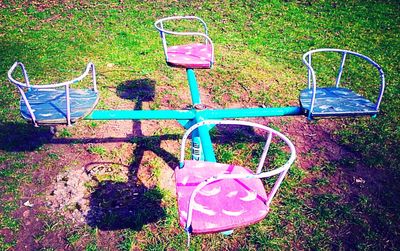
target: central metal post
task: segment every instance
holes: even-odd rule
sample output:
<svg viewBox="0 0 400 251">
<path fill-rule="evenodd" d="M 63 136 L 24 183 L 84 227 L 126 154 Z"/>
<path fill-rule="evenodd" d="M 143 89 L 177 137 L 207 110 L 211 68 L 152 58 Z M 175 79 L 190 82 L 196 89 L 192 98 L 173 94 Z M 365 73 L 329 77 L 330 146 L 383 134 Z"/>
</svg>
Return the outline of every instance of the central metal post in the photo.
<svg viewBox="0 0 400 251">
<path fill-rule="evenodd" d="M 194 70 L 192 69 L 186 69 L 187 77 L 189 85 L 192 101 L 193 106 L 200 104 L 201 104 L 199 89 L 195 75 Z"/>
<path fill-rule="evenodd" d="M 193 132 L 192 139 L 192 158 L 196 160 L 204 160 L 212 162 L 216 162 L 216 160 L 211 140 L 208 127 L 206 126 L 201 126 Z M 204 119 L 197 111 L 196 107 L 201 104 L 199 89 L 193 69 L 186 69 L 189 86 L 191 94 L 192 102 L 194 108 L 195 116 L 190 124 L 195 124 L 204 120 Z"/>
</svg>

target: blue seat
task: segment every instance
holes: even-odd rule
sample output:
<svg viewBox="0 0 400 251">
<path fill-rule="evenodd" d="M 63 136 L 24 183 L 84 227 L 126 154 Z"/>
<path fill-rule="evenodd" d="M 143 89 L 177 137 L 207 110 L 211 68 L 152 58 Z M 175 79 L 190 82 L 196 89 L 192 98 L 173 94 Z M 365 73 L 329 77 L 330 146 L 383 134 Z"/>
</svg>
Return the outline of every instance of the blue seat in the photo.
<svg viewBox="0 0 400 251">
<path fill-rule="evenodd" d="M 374 115 L 378 113 L 376 105 L 367 99 L 351 90 L 346 88 L 327 87 L 325 88 L 317 88 L 313 110 L 312 115 L 314 117 L 333 116 L 344 115 L 342 116 L 362 115 Z M 304 110 L 311 111 L 312 89 L 306 89 L 300 92 L 300 102 Z"/>
<path fill-rule="evenodd" d="M 46 125 L 59 124 L 66 124 L 70 125 L 80 119 L 88 115 L 95 107 L 99 99 L 96 83 L 95 70 L 93 63 L 88 64 L 83 74 L 74 80 L 61 83 L 45 85 L 31 85 L 24 66 L 21 62 L 16 62 L 8 72 L 8 77 L 11 83 L 16 85 L 21 95 L 20 104 L 20 111 L 23 118 L 36 126 L 46 124 Z M 90 70 L 92 71 L 93 88 L 89 89 L 75 89 L 69 87 L 80 81 L 87 76 Z M 12 74 L 17 66 L 21 67 L 25 82 L 25 84 L 13 79 Z"/>
<path fill-rule="evenodd" d="M 25 93 L 27 99 L 31 107 L 35 114 L 37 124 L 68 124 L 67 118 L 66 99 L 66 95 L 65 90 L 53 89 L 35 89 Z M 98 101 L 98 93 L 93 90 L 87 89 L 70 89 L 70 107 L 71 111 L 70 118 L 70 122 L 73 123 L 91 113 Z M 27 106 L 22 97 L 20 103 L 20 111 L 22 116 L 25 120 L 33 122 L 31 115 Z"/>
<path fill-rule="evenodd" d="M 301 91 L 299 99 L 301 107 L 308 117 L 310 119 L 321 117 L 350 116 L 357 116 L 366 115 L 371 116 L 376 115 L 379 111 L 379 107 L 382 99 L 385 86 L 385 80 L 382 68 L 375 62 L 371 59 L 358 53 L 350 51 L 337 49 L 318 49 L 310 51 L 303 55 L 303 61 L 308 69 L 308 88 Z M 352 90 L 340 86 L 340 82 L 342 75 L 345 62 L 347 55 L 352 55 L 365 60 L 377 69 L 380 75 L 380 87 L 379 94 L 375 102 L 373 102 Z M 321 52 L 333 52 L 342 54 L 342 58 L 337 77 L 335 86 L 323 87 L 317 85 L 315 70 L 313 69 L 312 62 L 312 54 Z"/>
</svg>

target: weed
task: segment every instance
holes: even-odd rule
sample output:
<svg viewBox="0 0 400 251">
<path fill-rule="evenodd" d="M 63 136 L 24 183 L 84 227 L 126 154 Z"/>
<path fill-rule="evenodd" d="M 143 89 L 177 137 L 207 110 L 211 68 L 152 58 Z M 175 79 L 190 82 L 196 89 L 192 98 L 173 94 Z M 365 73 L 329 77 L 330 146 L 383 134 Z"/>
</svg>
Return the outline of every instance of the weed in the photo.
<svg viewBox="0 0 400 251">
<path fill-rule="evenodd" d="M 54 153 L 49 153 L 48 155 L 50 159 L 55 160 L 59 160 L 59 158 L 58 154 Z"/>
<path fill-rule="evenodd" d="M 328 180 L 330 179 L 324 178 L 319 178 L 321 179 L 317 179 L 316 184 L 318 186 L 324 186 L 328 185 L 330 181 Z"/>
<path fill-rule="evenodd" d="M 85 181 L 84 186 L 89 193 L 93 193 L 95 190 L 98 184 L 96 181 L 88 181 L 90 182 L 86 182 Z"/>
<path fill-rule="evenodd" d="M 359 203 L 362 206 L 360 207 L 367 208 L 371 205 L 371 203 L 370 198 L 368 196 L 364 195 L 360 195 L 358 199 Z"/>
<path fill-rule="evenodd" d="M 132 247 L 137 244 L 136 237 L 136 232 L 131 230 L 125 230 L 122 235 L 121 234 L 122 239 L 121 243 L 118 245 L 118 249 L 122 251 L 128 251 L 132 250 Z"/>
<path fill-rule="evenodd" d="M 34 235 L 34 240 L 39 243 L 45 238 L 45 234 L 42 233 Z"/>
<path fill-rule="evenodd" d="M 88 147 L 88 152 L 94 154 L 96 154 L 102 157 L 105 157 L 108 153 L 108 151 L 102 146 L 92 145 Z"/>
<path fill-rule="evenodd" d="M 76 232 L 77 233 L 72 233 L 71 235 L 67 236 L 67 240 L 68 244 L 73 245 L 78 242 L 81 237 L 80 233 Z"/>
<path fill-rule="evenodd" d="M 91 129 L 96 129 L 94 128 L 98 127 L 99 123 L 95 121 L 90 121 L 88 125 Z"/>
<path fill-rule="evenodd" d="M 43 229 L 44 233 L 54 232 L 59 226 L 59 222 L 57 222 L 51 219 L 45 219 L 44 225 Z"/>
<path fill-rule="evenodd" d="M 144 197 L 148 198 L 150 200 L 156 201 L 160 201 L 163 197 L 163 191 L 158 188 L 154 189 L 152 189 L 147 191 L 144 193 Z"/>
<path fill-rule="evenodd" d="M 322 170 L 321 166 L 315 165 L 317 166 L 312 166 L 310 169 L 311 172 L 320 172 Z"/>
<path fill-rule="evenodd" d="M 65 138 L 67 138 L 72 137 L 72 133 L 66 128 L 62 128 L 58 133 L 58 137 Z"/>
<path fill-rule="evenodd" d="M 160 109 L 161 105 L 161 103 L 158 99 L 156 100 L 152 103 L 151 103 L 149 108 L 152 110 L 156 110 Z"/>
<path fill-rule="evenodd" d="M 3 236 L 1 234 L 0 236 L 0 249 L 3 250 L 11 250 L 13 246 L 14 247 L 16 245 L 16 241 L 7 242 L 5 241 Z"/>
<path fill-rule="evenodd" d="M 90 243 L 86 245 L 85 250 L 86 251 L 96 251 L 98 250 L 97 245 L 96 243 Z"/>
</svg>

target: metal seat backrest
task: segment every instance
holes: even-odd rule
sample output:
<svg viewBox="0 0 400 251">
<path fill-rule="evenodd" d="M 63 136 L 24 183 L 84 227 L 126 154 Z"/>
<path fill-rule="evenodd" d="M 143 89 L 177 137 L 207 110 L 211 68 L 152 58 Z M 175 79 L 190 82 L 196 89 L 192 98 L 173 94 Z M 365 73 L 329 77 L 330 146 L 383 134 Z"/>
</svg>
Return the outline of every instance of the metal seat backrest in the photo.
<svg viewBox="0 0 400 251">
<path fill-rule="evenodd" d="M 157 20 L 154 25 L 156 29 L 160 32 L 165 57 L 167 64 L 174 67 L 191 68 L 211 68 L 214 63 L 214 47 L 212 41 L 208 35 L 208 31 L 206 23 L 201 18 L 194 16 L 174 16 Z M 165 26 L 170 22 L 178 21 L 181 20 L 198 21 L 202 27 L 204 31 L 178 31 L 165 29 Z M 171 36 L 185 36 L 194 38 L 199 37 L 204 39 L 201 43 L 177 44 L 170 46 L 168 42 L 167 36 Z"/>
<path fill-rule="evenodd" d="M 335 83 L 335 87 L 327 87 L 330 88 L 341 88 L 340 84 L 341 82 L 343 71 L 347 57 L 350 55 L 360 58 L 364 60 L 378 70 L 380 78 L 380 82 L 379 93 L 375 103 L 373 103 L 373 110 L 378 112 L 380 104 L 382 99 L 385 86 L 385 78 L 384 73 L 380 65 L 368 57 L 363 55 L 356 52 L 345 50 L 339 49 L 325 48 L 320 49 L 312 50 L 304 54 L 302 59 L 308 70 L 308 89 L 311 90 L 310 97 L 310 104 L 308 108 L 308 117 L 311 118 L 314 111 L 316 100 L 317 93 L 318 89 L 323 87 L 317 86 L 317 79 L 315 70 L 313 67 L 313 62 L 312 57 L 314 54 L 325 53 L 333 52 L 342 54 L 338 72 Z M 355 93 L 351 90 L 346 89 L 344 94 L 350 96 L 358 98 L 364 98 L 360 95 Z M 369 102 L 366 98 L 362 101 Z M 335 93 L 335 95 L 338 93 L 340 97 L 340 92 Z M 369 113 L 372 111 L 368 111 Z"/>
<path fill-rule="evenodd" d="M 48 112 L 48 109 L 53 109 L 59 115 L 64 116 L 63 121 L 70 126 L 74 119 L 75 120 L 78 114 L 81 116 L 85 115 L 94 108 L 98 100 L 98 96 L 95 67 L 93 63 L 88 63 L 84 72 L 78 77 L 70 81 L 60 83 L 40 85 L 34 85 L 30 84 L 30 81 L 24 65 L 20 62 L 15 62 L 8 72 L 8 80 L 17 87 L 21 96 L 21 113 L 25 119 L 30 120 L 37 127 L 41 120 L 37 118 L 40 113 L 42 108 Z M 86 90 L 75 90 L 70 88 L 70 86 L 84 79 L 88 75 L 91 70 L 93 87 L 90 92 L 86 92 Z M 21 68 L 25 84 L 19 81 L 18 81 L 12 76 L 15 70 L 18 66 Z M 74 105 L 83 111 L 75 113 L 71 109 Z M 64 92 L 58 89 L 64 87 Z M 75 103 L 71 106 L 71 100 Z M 48 114 L 42 114 L 45 118 Z M 35 105 L 35 109 L 31 107 Z M 36 95 L 40 92 L 41 95 Z M 61 105 L 63 107 L 57 107 Z M 22 111 L 24 108 L 24 114 Z"/>
</svg>

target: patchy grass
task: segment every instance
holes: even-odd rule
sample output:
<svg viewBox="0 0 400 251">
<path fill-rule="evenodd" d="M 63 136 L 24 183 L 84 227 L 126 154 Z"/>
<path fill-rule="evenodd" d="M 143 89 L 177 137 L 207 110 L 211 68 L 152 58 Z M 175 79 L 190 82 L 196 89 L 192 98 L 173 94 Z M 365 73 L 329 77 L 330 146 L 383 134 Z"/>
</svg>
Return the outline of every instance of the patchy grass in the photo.
<svg viewBox="0 0 400 251">
<path fill-rule="evenodd" d="M 0 229 L 7 230 L 16 233 L 19 229 L 20 225 L 20 221 L 12 216 L 12 212 L 16 210 L 19 206 L 18 201 L 20 198 L 19 187 L 24 183 L 22 182 L 30 177 L 25 175 L 24 174 L 21 169 L 25 166 L 24 163 L 22 154 L 10 155 L 12 154 L 4 154 L 0 159 L 2 166 L 0 170 L 0 187 L 2 187 L 0 193 L 0 197 L 3 198 L 2 202 L 0 206 Z M 0 244 L 3 244 L 0 247 L 4 245 L 5 248 L 12 247 L 16 240 L 13 239 L 6 241 L 3 236 L 0 240 Z"/>
<path fill-rule="evenodd" d="M 88 150 L 90 153 L 97 154 L 97 155 L 105 157 L 105 156 L 109 154 L 108 153 L 107 148 L 106 150 L 103 146 L 98 146 L 94 145 L 90 146 L 89 146 Z"/>
<path fill-rule="evenodd" d="M 5 73 L 16 59 L 24 63 L 32 83 L 50 83 L 70 79 L 80 74 L 87 62 L 92 61 L 96 65 L 101 96 L 98 109 L 112 109 L 120 106 L 121 100 L 112 98 L 122 83 L 140 84 L 144 80 L 151 80 L 154 86 L 152 93 L 125 98 L 131 100 L 132 107 L 148 109 L 182 108 L 191 105 L 183 71 L 167 67 L 164 61 L 159 36 L 152 25 L 157 18 L 174 15 L 195 15 L 203 18 L 207 23 L 216 48 L 216 65 L 211 71 L 196 71 L 203 93 L 209 95 L 205 102 L 212 106 L 274 106 L 297 105 L 298 91 L 305 87 L 306 71 L 301 62 L 301 55 L 312 48 L 335 47 L 357 51 L 370 57 L 382 66 L 386 74 L 387 86 L 379 116 L 375 119 L 363 118 L 340 120 L 341 129 L 336 132 L 336 138 L 348 149 L 355 153 L 356 158 L 345 156 L 338 162 L 329 162 L 304 171 L 298 167 L 292 168 L 267 218 L 261 223 L 237 231 L 231 236 L 210 235 L 193 237 L 191 249 L 274 249 L 395 249 L 399 243 L 400 207 L 398 196 L 400 141 L 399 87 L 400 7 L 396 1 L 343 1 L 339 2 L 319 1 L 229 1 L 225 2 L 207 1 L 200 2 L 146 1 L 131 3 L 112 1 L 70 1 L 62 5 L 53 1 L 46 3 L 19 0 L 0 2 L 0 55 L 0 159 L 0 250 L 15 249 L 17 236 L 21 231 L 21 219 L 17 215 L 21 205 L 21 194 L 25 186 L 49 184 L 31 177 L 42 170 L 56 170 L 65 157 L 50 142 L 65 142 L 77 156 L 83 152 L 118 162 L 123 158 L 125 148 L 109 150 L 97 143 L 89 145 L 75 135 L 92 134 L 104 127 L 104 122 L 82 122 L 74 128 L 62 128 L 53 136 L 48 127 L 34 128 L 23 121 L 19 115 L 17 90 L 6 81 Z M 117 229 L 112 231 L 120 250 L 145 249 L 182 249 L 186 236 L 177 224 L 177 210 L 172 194 L 157 188 L 144 193 L 145 200 L 157 200 L 166 216 L 143 225 L 142 229 Z M 36 237 L 37 249 L 46 250 L 58 249 L 46 245 L 54 232 L 64 234 L 64 241 L 71 249 L 96 250 L 105 246 L 95 228 L 78 231 L 63 221 L 51 218 Z M 345 83 L 369 97 L 376 95 L 375 77 L 365 65 L 355 61 L 345 66 Z M 216 151 L 220 160 L 255 164 L 255 160 L 246 156 L 258 156 L 261 152 L 252 150 L 257 144 L 239 142 L 232 144 L 221 142 Z M 159 147 L 161 135 L 183 133 L 166 127 L 154 133 L 157 137 L 140 139 L 133 137 L 130 141 L 135 147 L 153 151 L 173 163 L 175 156 L 168 155 Z M 321 58 L 321 83 L 331 81 L 330 73 L 336 70 L 327 64 L 336 58 Z M 162 179 L 160 158 L 147 162 L 153 169 L 151 175 L 154 180 Z M 99 180 L 120 183 L 133 182 L 117 175 L 104 176 Z M 282 160 L 284 153 L 278 149 L 272 149 L 276 163 Z M 360 168 L 374 174 L 375 181 L 368 175 L 358 178 Z M 132 156 L 134 166 L 142 157 Z M 310 152 L 308 158 L 319 158 Z M 91 184 L 86 185 L 94 191 L 96 187 Z M 367 180 L 364 184 L 355 180 Z"/>
</svg>

